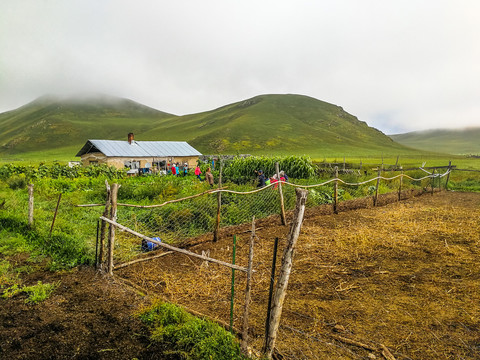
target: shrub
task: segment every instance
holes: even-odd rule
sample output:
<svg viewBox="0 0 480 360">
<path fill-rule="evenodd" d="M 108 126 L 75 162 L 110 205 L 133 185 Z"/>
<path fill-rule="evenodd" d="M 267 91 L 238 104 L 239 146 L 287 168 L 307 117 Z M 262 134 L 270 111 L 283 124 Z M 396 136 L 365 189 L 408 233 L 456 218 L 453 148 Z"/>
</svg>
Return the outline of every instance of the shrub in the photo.
<svg viewBox="0 0 480 360">
<path fill-rule="evenodd" d="M 163 354 L 167 358 L 179 358 L 191 360 L 207 360 L 222 359 L 243 360 L 248 358 L 241 354 L 239 344 L 233 335 L 215 323 L 195 317 L 184 310 L 172 304 L 164 303 L 156 305 L 140 314 L 140 319 L 153 328 L 151 339 L 164 345 L 171 350 L 167 351 Z"/>
<path fill-rule="evenodd" d="M 27 287 L 23 287 L 22 292 L 28 293 L 28 297 L 25 301 L 26 303 L 37 304 L 47 299 L 58 285 L 58 283 L 44 284 L 40 281 L 38 281 L 37 285 Z"/>
<path fill-rule="evenodd" d="M 15 175 L 7 179 L 6 182 L 11 189 L 13 190 L 20 189 L 24 189 L 27 185 L 27 180 L 24 174 L 19 174 L 21 175 Z"/>
</svg>

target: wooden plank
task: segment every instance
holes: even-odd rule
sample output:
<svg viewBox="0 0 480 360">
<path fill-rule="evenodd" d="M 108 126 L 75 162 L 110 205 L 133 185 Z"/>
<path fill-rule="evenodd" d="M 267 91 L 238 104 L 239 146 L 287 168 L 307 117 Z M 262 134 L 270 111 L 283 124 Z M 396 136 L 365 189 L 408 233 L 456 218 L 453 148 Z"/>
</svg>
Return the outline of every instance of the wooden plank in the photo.
<svg viewBox="0 0 480 360">
<path fill-rule="evenodd" d="M 138 237 L 159 245 L 160 246 L 170 250 L 207 261 L 228 267 L 240 271 L 247 272 L 248 270 L 247 268 L 232 264 L 195 253 L 184 249 L 178 248 L 168 244 L 158 241 L 139 233 L 105 217 L 101 216 L 100 219 L 105 221 L 114 226 L 120 229 Z"/>
<path fill-rule="evenodd" d="M 152 256 L 144 258 L 132 260 L 133 261 L 128 262 L 118 265 L 114 266 L 115 271 L 116 270 L 136 263 L 148 261 L 165 256 L 174 252 L 170 251 L 167 251 L 169 252 L 166 252 Z"/>
</svg>

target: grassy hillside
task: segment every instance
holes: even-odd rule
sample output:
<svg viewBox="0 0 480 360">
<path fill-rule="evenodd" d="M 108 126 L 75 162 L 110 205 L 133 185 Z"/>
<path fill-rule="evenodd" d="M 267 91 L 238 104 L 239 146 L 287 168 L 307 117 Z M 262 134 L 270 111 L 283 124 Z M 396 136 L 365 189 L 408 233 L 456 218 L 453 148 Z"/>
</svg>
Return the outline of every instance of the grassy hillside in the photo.
<svg viewBox="0 0 480 360">
<path fill-rule="evenodd" d="M 182 116 L 177 116 L 159 111 L 128 100 L 103 96 L 96 96 L 80 99 L 61 100 L 50 97 L 42 97 L 18 109 L 0 115 L 0 159 L 47 160 L 71 160 L 87 139 L 126 139 L 127 132 L 134 132 L 137 140 L 186 140 L 204 154 L 232 154 L 243 153 L 272 155 L 305 154 L 318 158 L 334 156 L 354 156 L 413 154 L 417 152 L 392 141 L 389 137 L 346 112 L 340 107 L 310 97 L 298 95 L 262 95 L 210 111 Z"/>
<path fill-rule="evenodd" d="M 393 140 L 403 145 L 422 150 L 428 151 L 462 155 L 480 155 L 480 127 L 476 128 L 471 128 L 460 130 L 436 130 L 413 132 L 403 134 L 389 135 Z"/>
<path fill-rule="evenodd" d="M 250 99 L 225 106 L 211 111 L 169 119 L 160 120 L 156 127 L 142 135 L 149 139 L 160 132 L 167 138 L 176 140 L 187 139 L 195 147 L 204 153 L 233 153 L 268 154 L 307 154 L 313 156 L 350 155 L 355 154 L 408 153 L 412 151 L 396 143 L 381 132 L 371 127 L 346 112 L 342 108 L 310 97 L 298 95 L 262 95 Z"/>
<path fill-rule="evenodd" d="M 129 100 L 104 96 L 97 96 L 78 99 L 70 99 L 62 100 L 52 97 L 44 96 L 18 109 L 0 114 L 0 156 L 17 155 L 22 157 L 41 156 L 46 153 L 59 156 L 63 153 L 70 153 L 71 159 L 87 139 L 126 139 L 128 132 L 140 133 L 146 131 L 159 119 L 174 116 L 142 105 Z"/>
</svg>

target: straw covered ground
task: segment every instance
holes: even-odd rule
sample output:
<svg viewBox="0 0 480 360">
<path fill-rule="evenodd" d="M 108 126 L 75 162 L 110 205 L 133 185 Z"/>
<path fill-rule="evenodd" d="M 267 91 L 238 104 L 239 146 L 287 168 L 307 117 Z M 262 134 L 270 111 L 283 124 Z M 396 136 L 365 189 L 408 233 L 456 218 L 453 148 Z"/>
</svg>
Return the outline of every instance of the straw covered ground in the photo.
<svg viewBox="0 0 480 360">
<path fill-rule="evenodd" d="M 371 207 L 371 199 L 342 203 L 338 214 L 333 214 L 330 206 L 308 209 L 294 255 L 294 261 L 277 341 L 277 348 L 283 359 L 385 359 L 391 354 L 395 359 L 479 359 L 480 352 L 480 193 L 437 192 L 394 202 L 396 195 L 382 196 L 379 207 Z M 162 257 L 116 270 L 115 274 L 147 290 L 150 295 L 161 297 L 225 323 L 229 322 L 232 271 L 229 269 L 180 254 L 171 253 Z M 278 264 L 280 264 L 288 228 L 280 224 L 279 216 L 256 222 L 252 300 L 250 307 L 249 341 L 254 349 L 261 349 L 264 338 L 266 312 L 274 239 L 280 238 Z M 210 235 L 194 239 L 184 246 L 197 253 L 207 253 L 218 260 L 231 261 L 233 234 L 237 235 L 236 264 L 247 266 L 250 224 L 224 230 L 219 241 L 213 244 Z M 234 327 L 241 328 L 244 303 L 245 273 L 235 271 Z"/>
</svg>

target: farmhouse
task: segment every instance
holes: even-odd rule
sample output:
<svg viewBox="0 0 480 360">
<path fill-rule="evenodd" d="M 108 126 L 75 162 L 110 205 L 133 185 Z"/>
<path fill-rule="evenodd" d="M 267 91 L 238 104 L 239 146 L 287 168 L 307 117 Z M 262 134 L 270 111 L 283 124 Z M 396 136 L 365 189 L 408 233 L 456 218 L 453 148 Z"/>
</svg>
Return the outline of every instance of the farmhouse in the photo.
<svg viewBox="0 0 480 360">
<path fill-rule="evenodd" d="M 166 170 L 171 164 L 176 163 L 183 165 L 187 163 L 189 168 L 195 166 L 198 159 L 202 154 L 186 142 L 168 141 L 134 141 L 134 133 L 129 133 L 127 141 L 109 140 L 88 140 L 76 156 L 81 158 L 82 165 L 85 166 L 93 164 L 106 164 L 120 169 L 124 168 L 137 169 L 146 169 L 153 168 Z"/>
</svg>

